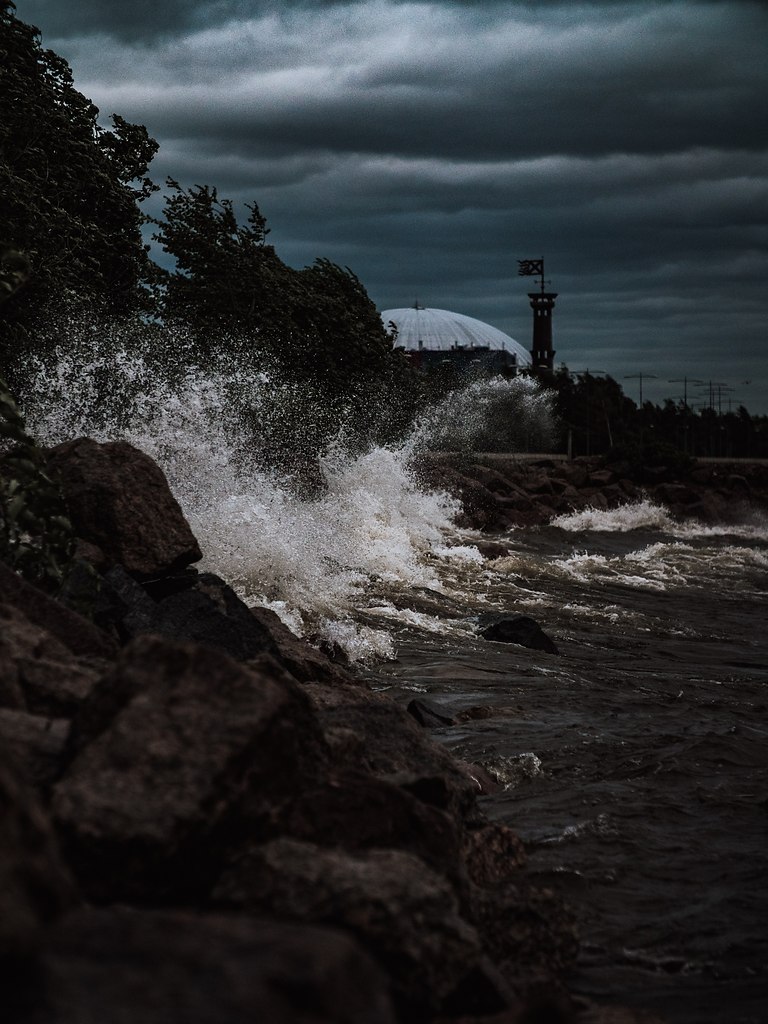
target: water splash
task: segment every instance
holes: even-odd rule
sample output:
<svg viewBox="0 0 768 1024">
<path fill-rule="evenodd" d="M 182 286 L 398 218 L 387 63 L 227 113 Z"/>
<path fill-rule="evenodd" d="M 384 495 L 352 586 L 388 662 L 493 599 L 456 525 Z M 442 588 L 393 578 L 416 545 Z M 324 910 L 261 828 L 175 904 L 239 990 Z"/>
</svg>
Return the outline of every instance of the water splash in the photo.
<svg viewBox="0 0 768 1024">
<path fill-rule="evenodd" d="M 264 452 L 259 449 L 259 426 L 277 410 L 299 422 L 303 417 L 288 406 L 308 400 L 298 389 L 278 381 L 267 371 L 256 373 L 223 356 L 216 368 L 204 372 L 191 361 L 183 337 L 175 340 L 178 355 L 169 371 L 167 360 L 156 358 L 157 328 L 148 328 L 146 338 L 132 326 L 129 347 L 114 324 L 104 331 L 70 325 L 66 350 L 32 365 L 24 399 L 29 430 L 48 446 L 83 434 L 100 441 L 125 439 L 154 458 L 163 469 L 204 552 L 203 566 L 225 577 L 249 603 L 271 607 L 298 635 L 317 635 L 341 645 L 352 659 L 393 656 L 391 632 L 359 622 L 359 613 L 376 600 L 374 588 L 389 585 L 421 586 L 441 591 L 440 564 L 483 562 L 477 550 L 465 544 L 453 548 L 450 541 L 459 501 L 439 489 L 425 489 L 414 474 L 414 460 L 428 446 L 447 437 L 448 425 L 468 401 L 475 413 L 459 419 L 464 439 L 469 440 L 483 428 L 483 395 L 489 394 L 487 405 L 495 409 L 503 398 L 532 417 L 542 406 L 534 382 L 494 380 L 470 385 L 464 398 L 455 393 L 420 420 L 401 444 L 352 454 L 339 438 L 312 467 L 319 485 L 310 498 L 298 496 L 295 478 L 265 468 Z"/>
</svg>

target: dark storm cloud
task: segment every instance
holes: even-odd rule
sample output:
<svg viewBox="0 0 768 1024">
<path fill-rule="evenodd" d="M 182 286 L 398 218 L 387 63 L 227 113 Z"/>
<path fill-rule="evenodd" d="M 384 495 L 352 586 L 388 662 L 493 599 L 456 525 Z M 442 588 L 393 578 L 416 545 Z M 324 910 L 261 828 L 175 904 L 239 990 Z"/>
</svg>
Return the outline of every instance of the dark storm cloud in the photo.
<svg viewBox="0 0 768 1024">
<path fill-rule="evenodd" d="M 19 16 L 42 27 L 45 42 L 72 62 L 76 85 L 102 108 L 147 125 L 162 145 L 152 170 L 159 181 L 168 173 L 184 183 L 211 183 L 237 201 L 257 200 L 274 230 L 270 237 L 285 260 L 301 266 L 320 254 L 354 268 L 382 309 L 419 300 L 486 319 L 528 344 L 530 326 L 526 281 L 516 277 L 516 257 L 542 254 L 559 293 L 555 343 L 569 365 L 606 369 L 619 376 L 652 366 L 660 381 L 684 374 L 754 380 L 743 399 L 768 412 L 764 283 L 768 274 L 768 63 L 765 59 L 768 9 L 764 3 L 720 0 L 637 0 L 597 3 L 511 3 L 506 0 L 308 2 L 221 0 L 122 3 L 18 0 Z"/>
<path fill-rule="evenodd" d="M 698 17 L 690 18 L 687 6 L 612 5 L 586 23 L 575 18 L 574 8 L 559 10 L 553 25 L 513 6 L 486 9 L 481 20 L 467 7 L 372 3 L 334 7 L 334 14 L 287 11 L 193 33 L 137 51 L 102 44 L 96 51 L 88 38 L 69 44 L 73 59 L 86 73 L 91 65 L 112 86 L 106 94 L 115 106 L 132 108 L 161 135 L 181 134 L 243 150 L 327 149 L 337 152 L 372 152 L 431 157 L 496 159 L 550 153 L 661 152 L 693 146 L 761 146 L 760 124 L 768 123 L 768 76 L 761 39 L 768 28 L 766 13 L 750 5 L 698 6 Z"/>
</svg>

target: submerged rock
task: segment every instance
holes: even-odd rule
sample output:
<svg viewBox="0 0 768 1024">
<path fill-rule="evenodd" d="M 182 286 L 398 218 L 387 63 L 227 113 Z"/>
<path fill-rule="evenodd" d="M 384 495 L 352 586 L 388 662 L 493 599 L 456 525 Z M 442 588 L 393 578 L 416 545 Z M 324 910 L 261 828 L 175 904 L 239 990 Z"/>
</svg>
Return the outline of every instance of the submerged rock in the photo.
<svg viewBox="0 0 768 1024">
<path fill-rule="evenodd" d="M 440 728 L 455 725 L 456 719 L 442 707 L 434 702 L 421 699 L 412 699 L 408 704 L 406 710 L 423 728 Z"/>
<path fill-rule="evenodd" d="M 529 648 L 553 654 L 559 654 L 557 646 L 534 619 L 528 616 L 520 615 L 513 616 L 493 616 L 490 622 L 481 619 L 480 635 L 490 641 L 515 644 Z"/>
</svg>

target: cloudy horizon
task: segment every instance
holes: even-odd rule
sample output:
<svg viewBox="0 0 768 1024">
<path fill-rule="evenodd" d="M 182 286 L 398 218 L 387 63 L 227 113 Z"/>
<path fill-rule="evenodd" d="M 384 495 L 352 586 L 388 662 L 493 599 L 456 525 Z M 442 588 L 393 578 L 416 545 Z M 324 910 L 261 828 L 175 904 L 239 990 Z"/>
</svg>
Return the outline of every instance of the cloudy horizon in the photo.
<svg viewBox="0 0 768 1024">
<path fill-rule="evenodd" d="M 637 373 L 646 374 L 644 397 L 657 401 L 682 395 L 681 376 L 723 383 L 723 402 L 768 414 L 768 362 L 765 358 L 768 194 L 768 7 L 756 0 L 658 0 L 654 2 L 522 3 L 476 0 L 322 2 L 241 0 L 139 1 L 114 6 L 104 0 L 16 0 L 18 17 L 41 28 L 43 43 L 70 61 L 76 86 L 102 110 L 145 125 L 161 146 L 150 172 L 158 183 L 170 175 L 185 185 L 210 184 L 239 204 L 256 200 L 272 231 L 270 239 L 285 262 L 302 267 L 321 255 L 353 269 L 381 310 L 414 304 L 449 309 L 487 321 L 530 348 L 529 279 L 517 277 L 517 259 L 543 256 L 558 301 L 555 316 L 556 364 L 611 373 L 637 401 Z"/>
</svg>

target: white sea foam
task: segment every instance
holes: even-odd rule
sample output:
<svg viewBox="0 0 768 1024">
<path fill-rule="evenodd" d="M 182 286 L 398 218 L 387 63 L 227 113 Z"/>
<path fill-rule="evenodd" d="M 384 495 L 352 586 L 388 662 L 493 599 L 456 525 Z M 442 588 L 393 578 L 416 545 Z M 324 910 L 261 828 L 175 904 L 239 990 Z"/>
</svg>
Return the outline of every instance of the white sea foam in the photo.
<svg viewBox="0 0 768 1024">
<path fill-rule="evenodd" d="M 733 537 L 745 540 L 768 541 L 768 519 L 757 512 L 750 514 L 749 521 L 738 523 L 703 523 L 694 519 L 679 522 L 673 519 L 665 507 L 645 498 L 608 510 L 589 507 L 579 511 L 556 516 L 550 521 L 550 525 L 569 532 L 585 532 L 624 533 L 637 530 L 656 531 L 680 539 Z"/>
<path fill-rule="evenodd" d="M 445 492 L 420 486 L 412 470 L 412 459 L 434 431 L 442 438 L 458 395 L 430 411 L 403 444 L 350 454 L 340 440 L 325 453 L 316 468 L 323 485 L 311 500 L 299 498 L 291 480 L 263 470 L 253 446 L 253 419 L 302 397 L 264 373 L 255 375 L 223 361 L 217 371 L 204 373 L 184 360 L 183 347 L 173 374 L 159 372 L 148 348 L 127 352 L 115 327 L 107 339 L 88 328 L 73 343 L 74 325 L 70 325 L 67 349 L 54 361 L 34 366 L 25 400 L 28 428 L 46 445 L 84 434 L 100 441 L 125 439 L 153 457 L 164 470 L 204 552 L 203 566 L 225 577 L 249 603 L 271 607 L 296 634 L 322 636 L 341 645 L 353 659 L 393 656 L 390 631 L 374 629 L 355 618 L 370 588 L 390 584 L 442 589 L 439 568 L 482 565 L 482 555 L 470 544 L 451 545 L 449 537 L 459 503 Z M 538 410 L 540 399 L 532 381 L 488 381 L 489 403 L 494 408 L 505 394 L 520 409 Z M 476 381 L 463 401 L 476 411 L 464 425 L 470 435 L 482 428 L 483 384 Z M 251 415 L 251 429 L 242 428 L 241 411 L 246 405 Z"/>
<path fill-rule="evenodd" d="M 589 507 L 579 511 L 557 516 L 551 520 L 550 525 L 571 532 L 625 532 L 641 529 L 657 529 L 670 532 L 677 527 L 665 508 L 646 499 L 625 504 L 613 509 L 608 510 Z"/>
<path fill-rule="evenodd" d="M 768 569 L 768 554 L 758 548 L 739 545 L 710 546 L 688 544 L 675 541 L 653 543 L 623 555 L 611 556 L 586 552 L 575 552 L 566 557 L 553 559 L 550 564 L 555 575 L 560 574 L 586 584 L 617 583 L 628 587 L 659 591 L 686 586 L 693 582 L 724 586 L 731 579 L 736 579 L 743 588 L 746 571 Z"/>
</svg>

